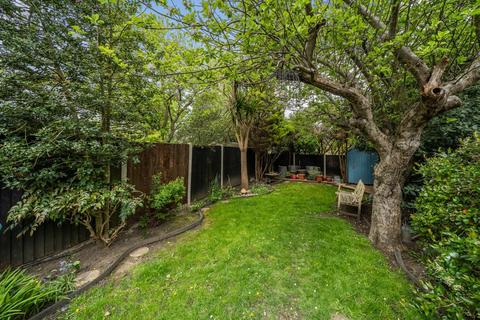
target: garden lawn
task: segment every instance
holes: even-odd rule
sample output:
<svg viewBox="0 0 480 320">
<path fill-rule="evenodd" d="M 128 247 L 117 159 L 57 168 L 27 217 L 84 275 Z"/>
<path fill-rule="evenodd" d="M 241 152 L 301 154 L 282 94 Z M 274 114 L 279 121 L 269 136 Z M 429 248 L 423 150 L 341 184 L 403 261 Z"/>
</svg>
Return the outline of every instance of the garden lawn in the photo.
<svg viewBox="0 0 480 320">
<path fill-rule="evenodd" d="M 131 276 L 117 283 L 111 282 L 90 291 L 74 300 L 66 317 L 73 319 L 103 319 L 107 314 L 109 319 L 329 319 L 337 313 L 352 319 L 414 319 L 419 318 L 408 305 L 411 295 L 411 288 L 403 276 L 398 272 L 391 270 L 381 253 L 373 249 L 366 237 L 355 232 L 347 222 L 335 217 L 325 217 L 318 213 L 332 211 L 335 200 L 335 188 L 316 184 L 288 183 L 277 186 L 273 193 L 257 197 L 231 200 L 227 203 L 217 203 L 208 212 L 204 227 L 181 237 L 176 243 L 171 243 L 161 250 L 156 257 L 133 270 Z"/>
</svg>

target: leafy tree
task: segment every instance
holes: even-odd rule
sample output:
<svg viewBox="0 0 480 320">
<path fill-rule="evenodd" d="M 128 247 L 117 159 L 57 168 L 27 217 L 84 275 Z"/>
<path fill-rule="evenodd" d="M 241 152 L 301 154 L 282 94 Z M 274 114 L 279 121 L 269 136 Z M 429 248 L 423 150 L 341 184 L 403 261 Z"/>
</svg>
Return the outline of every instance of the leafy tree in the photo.
<svg viewBox="0 0 480 320">
<path fill-rule="evenodd" d="M 233 142 L 235 139 L 229 115 L 225 107 L 227 99 L 218 87 L 210 87 L 208 91 L 196 96 L 191 109 L 180 124 L 174 139 L 175 142 L 184 143 L 191 143 L 195 145 L 202 145 L 221 144 Z"/>
<path fill-rule="evenodd" d="M 420 145 L 422 132 L 427 123 L 437 115 L 460 106 L 462 102 L 458 95 L 480 79 L 479 37 L 480 33 L 479 3 L 472 1 L 405 1 L 375 2 L 358 0 L 330 1 L 283 1 L 250 1 L 214 2 L 202 1 L 201 9 L 191 5 L 192 12 L 178 18 L 200 40 L 206 43 L 206 48 L 215 54 L 222 51 L 239 52 L 250 62 L 242 65 L 246 70 L 253 68 L 272 71 L 280 69 L 304 83 L 320 90 L 331 99 L 337 102 L 336 123 L 364 136 L 375 148 L 381 158 L 375 170 L 375 193 L 369 238 L 377 246 L 389 252 L 400 249 L 401 203 L 401 190 L 413 156 Z M 197 18 L 192 26 L 192 15 Z"/>
<path fill-rule="evenodd" d="M 423 164 L 426 157 L 430 157 L 439 152 L 443 152 L 449 150 L 454 150 L 459 147 L 461 140 L 471 136 L 475 132 L 479 132 L 480 116 L 480 91 L 479 87 L 475 86 L 466 90 L 462 96 L 464 103 L 464 107 L 451 110 L 432 119 L 422 134 L 421 144 L 414 158 L 415 166 Z M 415 169 L 409 176 L 403 190 L 403 207 L 410 211 L 414 211 L 416 199 L 423 185 L 423 178 Z"/>
<path fill-rule="evenodd" d="M 149 97 L 151 86 L 145 68 L 148 62 L 144 57 L 147 40 L 141 28 L 151 19 L 146 16 L 142 20 L 137 16 L 139 3 L 132 1 L 84 1 L 77 3 L 61 1 L 33 1 L 1 2 L 2 14 L 0 24 L 2 69 L 0 75 L 1 88 L 0 125 L 2 147 L 0 151 L 2 180 L 7 187 L 23 189 L 24 193 L 21 202 L 11 209 L 9 219 L 14 225 L 26 220 L 33 230 L 46 219 L 58 221 L 71 220 L 85 225 L 93 237 L 107 243 L 112 241 L 125 224 L 126 219 L 141 202 L 131 185 L 111 180 L 111 166 L 119 167 L 138 148 L 131 141 L 136 139 L 137 123 L 128 121 L 128 116 Z M 119 217 L 117 225 L 109 225 L 114 215 Z"/>
<path fill-rule="evenodd" d="M 282 151 L 288 149 L 288 137 L 292 129 L 284 117 L 285 107 L 275 95 L 267 96 L 268 104 L 256 111 L 255 122 L 252 128 L 251 137 L 251 144 L 255 152 L 255 177 L 257 181 L 261 181 L 268 170 L 273 170 L 272 166 L 276 159 L 281 155 Z"/>
<path fill-rule="evenodd" d="M 425 183 L 417 199 L 416 205 L 417 211 L 412 218 L 412 223 L 415 230 L 421 237 L 421 243 L 424 247 L 426 271 L 427 276 L 423 284 L 425 291 L 418 292 L 417 305 L 429 318 L 447 319 L 475 319 L 480 317 L 480 297 L 478 293 L 480 286 L 480 236 L 480 140 L 477 134 L 472 137 L 462 142 L 457 150 L 446 153 L 442 152 L 430 158 L 419 169 L 420 174 L 424 177 Z"/>
</svg>

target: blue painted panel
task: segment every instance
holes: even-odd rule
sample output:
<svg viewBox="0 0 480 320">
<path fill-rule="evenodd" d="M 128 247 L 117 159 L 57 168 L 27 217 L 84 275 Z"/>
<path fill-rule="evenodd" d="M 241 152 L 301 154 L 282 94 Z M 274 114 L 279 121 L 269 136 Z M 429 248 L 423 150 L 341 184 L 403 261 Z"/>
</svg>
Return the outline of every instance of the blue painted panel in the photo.
<svg viewBox="0 0 480 320">
<path fill-rule="evenodd" d="M 377 153 L 373 152 L 362 151 L 357 149 L 352 149 L 347 152 L 347 171 L 348 183 L 356 184 L 360 179 L 366 184 L 373 184 L 374 178 L 374 167 L 379 159 Z"/>
</svg>

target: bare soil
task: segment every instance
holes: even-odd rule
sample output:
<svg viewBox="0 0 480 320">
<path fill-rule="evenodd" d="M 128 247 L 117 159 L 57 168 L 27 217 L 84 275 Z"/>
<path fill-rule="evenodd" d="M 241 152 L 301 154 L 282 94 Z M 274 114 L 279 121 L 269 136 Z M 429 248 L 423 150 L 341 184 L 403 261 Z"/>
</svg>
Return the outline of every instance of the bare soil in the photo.
<svg viewBox="0 0 480 320">
<path fill-rule="evenodd" d="M 46 277 L 57 274 L 61 268 L 65 263 L 79 261 L 80 267 L 76 274 L 81 278 L 86 276 L 89 281 L 80 281 L 76 284 L 80 286 L 92 280 L 101 273 L 123 253 L 132 246 L 146 239 L 169 233 L 174 230 L 187 225 L 198 219 L 198 215 L 185 212 L 174 217 L 168 221 L 156 227 L 143 229 L 139 227 L 138 223 L 131 226 L 123 231 L 118 238 L 108 247 L 100 243 L 92 242 L 82 246 L 78 251 L 76 250 L 71 254 L 48 261 L 42 262 L 33 266 L 27 267 L 28 271 L 40 277 Z M 158 242 L 148 246 L 149 250 L 146 254 L 135 257 L 130 256 L 121 263 L 113 273 L 114 280 L 127 274 L 132 267 L 149 258 L 160 248 L 167 244 L 175 241 L 175 238 L 164 241 Z M 90 273 L 92 278 L 88 278 Z"/>
</svg>

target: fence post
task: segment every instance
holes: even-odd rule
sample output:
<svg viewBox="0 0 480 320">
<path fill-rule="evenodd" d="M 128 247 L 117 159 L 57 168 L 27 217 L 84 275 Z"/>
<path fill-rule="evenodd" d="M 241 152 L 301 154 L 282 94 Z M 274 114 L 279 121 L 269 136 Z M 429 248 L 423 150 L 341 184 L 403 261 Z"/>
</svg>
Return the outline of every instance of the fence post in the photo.
<svg viewBox="0 0 480 320">
<path fill-rule="evenodd" d="M 191 204 L 191 188 L 192 170 L 192 166 L 193 150 L 193 146 L 190 142 L 189 146 L 188 163 L 188 172 L 187 191 L 187 205 L 190 206 Z"/>
<path fill-rule="evenodd" d="M 121 181 L 126 183 L 128 174 L 127 170 L 128 166 L 127 165 L 127 161 L 123 161 L 125 162 L 122 162 L 121 171 Z"/>
<path fill-rule="evenodd" d="M 224 146 L 222 143 L 221 148 L 221 162 L 220 179 L 220 184 L 223 189 L 224 183 Z"/>
<path fill-rule="evenodd" d="M 324 170 L 323 176 L 327 176 L 326 167 L 326 154 L 324 151 L 323 158 L 324 156 L 323 162 L 324 166 L 323 170 L 324 168 L 323 172 Z"/>
</svg>

